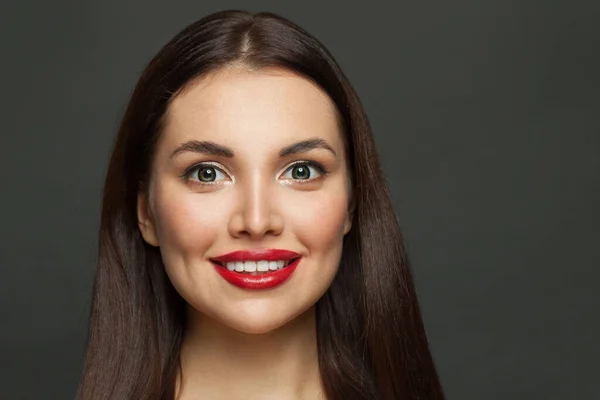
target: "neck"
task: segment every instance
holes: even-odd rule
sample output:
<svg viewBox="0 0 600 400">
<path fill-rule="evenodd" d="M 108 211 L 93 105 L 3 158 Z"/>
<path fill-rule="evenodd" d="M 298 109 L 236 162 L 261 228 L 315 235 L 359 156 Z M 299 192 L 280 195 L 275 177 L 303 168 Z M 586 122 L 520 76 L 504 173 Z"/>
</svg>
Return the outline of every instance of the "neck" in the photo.
<svg viewBox="0 0 600 400">
<path fill-rule="evenodd" d="M 181 351 L 182 374 L 179 399 L 184 400 L 200 398 L 221 399 L 284 399 L 295 400 L 323 398 L 318 363 L 316 334 L 315 311 L 314 307 L 282 327 L 264 334 L 246 334 L 228 327 L 195 311 L 188 314 L 188 324 Z"/>
</svg>

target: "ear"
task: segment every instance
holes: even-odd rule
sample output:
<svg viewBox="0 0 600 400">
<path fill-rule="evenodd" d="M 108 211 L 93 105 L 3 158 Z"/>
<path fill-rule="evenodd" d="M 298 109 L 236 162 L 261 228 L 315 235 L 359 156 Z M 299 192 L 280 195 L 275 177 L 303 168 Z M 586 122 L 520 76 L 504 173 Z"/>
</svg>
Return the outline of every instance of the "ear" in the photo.
<svg viewBox="0 0 600 400">
<path fill-rule="evenodd" d="M 350 230 L 352 226 L 352 222 L 354 217 L 355 205 L 354 195 L 353 197 L 352 195 L 348 209 L 347 215 L 346 216 L 346 220 L 344 224 L 344 235 L 346 235 Z"/>
<path fill-rule="evenodd" d="M 142 236 L 147 243 L 153 246 L 158 247 L 159 243 L 154 221 L 150 211 L 147 196 L 141 193 L 138 193 L 137 206 L 137 211 L 138 225 L 141 232 Z"/>
</svg>

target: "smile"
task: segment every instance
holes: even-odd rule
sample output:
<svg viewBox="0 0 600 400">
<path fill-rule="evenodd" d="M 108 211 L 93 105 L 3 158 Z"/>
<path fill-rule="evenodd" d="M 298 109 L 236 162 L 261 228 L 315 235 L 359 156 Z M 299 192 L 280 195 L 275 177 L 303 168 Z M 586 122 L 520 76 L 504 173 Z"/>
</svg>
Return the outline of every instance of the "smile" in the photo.
<svg viewBox="0 0 600 400">
<path fill-rule="evenodd" d="M 262 274 L 271 271 L 275 271 L 286 267 L 290 265 L 294 260 L 280 260 L 274 261 L 262 260 L 257 261 L 233 261 L 225 263 L 217 262 L 216 263 L 230 271 L 234 271 L 240 273 L 248 273 L 254 275 Z"/>
<path fill-rule="evenodd" d="M 231 284 L 244 289 L 264 289 L 273 288 L 285 282 L 292 274 L 300 262 L 301 255 L 292 251 L 275 249 L 262 249 L 260 250 L 243 250 L 230 253 L 210 259 L 219 275 Z"/>
</svg>

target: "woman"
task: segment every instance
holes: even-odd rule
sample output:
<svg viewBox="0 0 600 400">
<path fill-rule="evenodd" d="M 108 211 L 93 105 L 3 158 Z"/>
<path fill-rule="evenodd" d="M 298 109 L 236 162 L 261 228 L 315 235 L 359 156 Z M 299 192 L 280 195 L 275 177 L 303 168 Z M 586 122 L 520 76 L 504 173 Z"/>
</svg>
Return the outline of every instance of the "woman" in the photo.
<svg viewBox="0 0 600 400">
<path fill-rule="evenodd" d="M 98 261 L 90 320 L 88 348 L 78 399 L 440 399 L 444 398 L 427 343 L 408 262 L 376 153 L 367 117 L 350 84 L 327 50 L 304 30 L 275 14 L 226 11 L 210 15 L 187 27 L 160 51 L 143 73 L 133 93 L 114 145 L 104 188 Z"/>
</svg>

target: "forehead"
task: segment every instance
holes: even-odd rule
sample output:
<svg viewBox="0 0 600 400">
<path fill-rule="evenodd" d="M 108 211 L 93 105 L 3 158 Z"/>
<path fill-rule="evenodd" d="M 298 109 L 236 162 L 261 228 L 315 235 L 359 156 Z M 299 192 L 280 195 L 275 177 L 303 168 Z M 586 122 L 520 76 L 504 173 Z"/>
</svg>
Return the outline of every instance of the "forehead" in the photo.
<svg viewBox="0 0 600 400">
<path fill-rule="evenodd" d="M 166 114 L 162 142 L 164 146 L 176 146 L 188 140 L 210 140 L 230 146 L 238 150 L 242 147 L 254 151 L 268 147 L 285 145 L 291 142 L 310 138 L 319 137 L 326 140 L 334 147 L 341 147 L 343 143 L 336 108 L 327 94 L 317 85 L 305 78 L 286 70 L 276 69 L 254 71 L 233 67 L 209 75 L 193 82 L 173 99 Z"/>
</svg>

